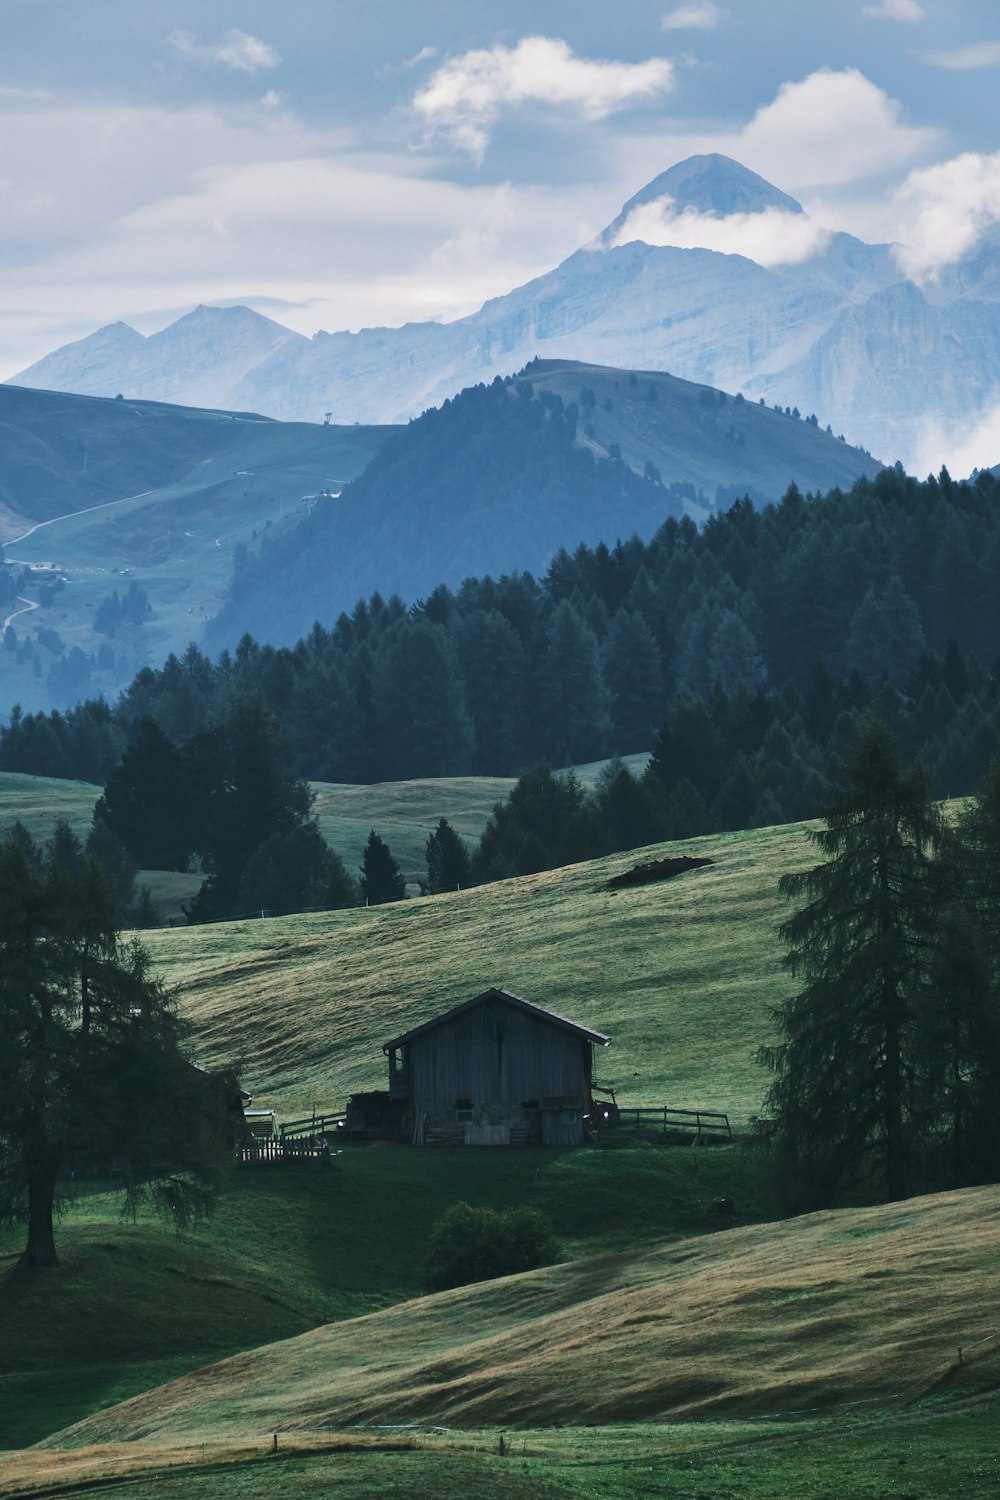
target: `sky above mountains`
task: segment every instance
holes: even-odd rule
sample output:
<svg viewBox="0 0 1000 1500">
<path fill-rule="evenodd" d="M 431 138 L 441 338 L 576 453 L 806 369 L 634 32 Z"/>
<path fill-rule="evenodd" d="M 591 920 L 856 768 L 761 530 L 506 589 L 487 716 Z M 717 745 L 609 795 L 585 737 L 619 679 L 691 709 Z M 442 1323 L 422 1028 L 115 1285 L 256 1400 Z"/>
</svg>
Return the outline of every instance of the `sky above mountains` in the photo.
<svg viewBox="0 0 1000 1500">
<path fill-rule="evenodd" d="M 839 0 L 818 8 L 793 0 L 633 0 L 619 7 L 509 0 L 501 7 L 476 0 L 284 0 L 213 0 L 212 5 L 144 0 L 0 0 L 0 215 L 0 377 L 8 376 L 57 346 L 120 318 L 149 333 L 198 303 L 245 303 L 304 333 L 461 315 L 550 267 L 602 231 L 643 183 L 690 154 L 715 151 L 735 157 L 800 202 L 807 213 L 793 227 L 780 204 L 757 214 L 682 211 L 667 201 L 640 205 L 630 232 L 653 241 L 739 251 L 768 264 L 815 255 L 835 229 L 896 244 L 900 270 L 925 282 L 969 249 L 1000 219 L 1000 13 L 994 0 Z"/>
</svg>

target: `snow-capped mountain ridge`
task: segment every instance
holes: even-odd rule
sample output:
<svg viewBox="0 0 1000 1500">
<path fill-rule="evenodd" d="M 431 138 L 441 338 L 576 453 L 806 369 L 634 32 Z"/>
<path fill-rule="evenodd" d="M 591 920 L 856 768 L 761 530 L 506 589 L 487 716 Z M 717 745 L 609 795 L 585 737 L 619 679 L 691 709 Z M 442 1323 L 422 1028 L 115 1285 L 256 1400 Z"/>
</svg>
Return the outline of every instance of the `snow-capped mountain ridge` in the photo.
<svg viewBox="0 0 1000 1500">
<path fill-rule="evenodd" d="M 15 377 L 12 383 L 99 395 L 117 394 L 260 412 L 283 419 L 376 422 L 402 422 L 468 385 L 519 369 L 536 355 L 665 372 L 811 413 L 885 460 L 919 465 L 928 428 L 957 430 L 1000 403 L 1000 240 L 990 235 L 927 291 L 905 277 L 890 248 L 836 233 L 794 263 L 764 266 L 745 254 L 618 239 L 635 210 L 666 201 L 674 214 L 733 222 L 735 237 L 761 217 L 800 226 L 804 216 L 797 201 L 729 158 L 704 155 L 676 164 L 635 194 L 597 240 L 542 276 L 486 303 L 477 313 L 445 325 L 432 322 L 303 336 L 245 307 L 199 308 L 148 338 L 119 323 L 55 352 Z"/>
</svg>

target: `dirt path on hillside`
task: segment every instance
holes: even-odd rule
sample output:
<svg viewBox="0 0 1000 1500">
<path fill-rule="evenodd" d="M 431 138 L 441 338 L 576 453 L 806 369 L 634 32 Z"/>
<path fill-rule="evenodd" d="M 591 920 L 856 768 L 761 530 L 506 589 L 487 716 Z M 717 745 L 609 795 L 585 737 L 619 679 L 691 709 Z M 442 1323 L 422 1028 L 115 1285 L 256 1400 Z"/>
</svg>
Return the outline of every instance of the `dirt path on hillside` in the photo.
<svg viewBox="0 0 1000 1500">
<path fill-rule="evenodd" d="M 5 630 L 17 618 L 41 607 L 37 601 L 33 601 L 24 596 L 16 596 L 16 601 L 21 603 L 24 607 L 13 612 L 7 616 L 3 622 L 2 629 Z"/>
<path fill-rule="evenodd" d="M 6 549 L 27 539 L 43 528 L 55 525 L 60 522 L 126 503 L 158 492 L 155 488 L 114 500 L 103 502 L 36 523 L 19 535 L 3 542 L 5 561 L 30 566 L 30 561 L 16 558 L 6 555 Z"/>
</svg>

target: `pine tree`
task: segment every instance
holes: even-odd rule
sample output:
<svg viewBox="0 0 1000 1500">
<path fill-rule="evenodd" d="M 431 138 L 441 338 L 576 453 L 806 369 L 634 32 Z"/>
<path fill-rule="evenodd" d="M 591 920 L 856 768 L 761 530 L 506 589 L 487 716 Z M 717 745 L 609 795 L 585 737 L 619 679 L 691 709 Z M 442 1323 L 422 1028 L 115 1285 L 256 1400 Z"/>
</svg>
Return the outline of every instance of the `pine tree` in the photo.
<svg viewBox="0 0 1000 1500">
<path fill-rule="evenodd" d="M 612 619 L 603 651 L 605 681 L 608 685 L 611 704 L 611 719 L 616 749 L 623 755 L 649 749 L 656 727 L 662 719 L 662 666 L 660 653 L 651 629 L 642 616 L 620 609 Z"/>
<path fill-rule="evenodd" d="M 370 832 L 363 855 L 360 883 L 361 897 L 369 905 L 382 904 L 403 899 L 405 895 L 405 878 L 387 845 L 373 828 Z"/>
<path fill-rule="evenodd" d="M 143 869 L 185 869 L 192 840 L 188 814 L 189 802 L 184 788 L 180 753 L 155 720 L 146 715 L 137 722 L 119 763 L 109 774 L 104 791 L 94 810 L 94 825 L 106 827 Z"/>
<path fill-rule="evenodd" d="M 397 622 L 375 653 L 375 706 L 382 754 L 381 773 L 385 779 L 417 778 L 468 774 L 472 767 L 473 727 L 464 703 L 463 680 L 447 630 L 423 615 Z"/>
<path fill-rule="evenodd" d="M 767 1096 L 766 1113 L 778 1141 L 781 1181 L 809 1207 L 830 1203 L 844 1182 L 876 1178 L 889 1201 L 906 1197 L 910 1147 L 921 1124 L 922 1088 L 918 1024 L 934 962 L 938 886 L 931 856 L 942 845 L 942 824 L 929 796 L 925 773 L 901 771 L 895 745 L 885 726 L 876 722 L 866 727 L 847 770 L 847 785 L 824 812 L 825 827 L 811 835 L 827 858 L 808 872 L 783 876 L 780 888 L 785 897 L 806 900 L 780 930 L 789 947 L 784 966 L 804 987 L 774 1012 L 783 1040 L 759 1051 L 759 1060 L 777 1074 Z"/>
</svg>

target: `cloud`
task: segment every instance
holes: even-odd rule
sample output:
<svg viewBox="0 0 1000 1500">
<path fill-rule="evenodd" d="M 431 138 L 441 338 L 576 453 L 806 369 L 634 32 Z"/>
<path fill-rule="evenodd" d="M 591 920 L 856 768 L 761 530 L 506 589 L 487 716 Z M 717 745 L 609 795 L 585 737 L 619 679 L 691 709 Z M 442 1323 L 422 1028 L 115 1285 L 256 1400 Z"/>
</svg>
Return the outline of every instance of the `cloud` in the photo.
<svg viewBox="0 0 1000 1500">
<path fill-rule="evenodd" d="M 944 425 L 927 416 L 918 440 L 914 462 L 907 467 L 917 475 L 936 473 L 944 463 L 954 478 L 968 477 L 974 469 L 990 468 L 1000 462 L 1000 402 L 984 408 L 976 415 L 971 414 L 958 422 Z"/>
<path fill-rule="evenodd" d="M 986 229 L 1000 221 L 1000 151 L 989 155 L 969 152 L 945 162 L 911 172 L 894 198 L 908 221 L 905 242 L 896 248 L 897 259 L 907 275 L 919 281 L 935 279 L 943 268 L 966 255 Z"/>
<path fill-rule="evenodd" d="M 876 4 L 868 4 L 862 7 L 862 13 L 874 18 L 900 22 L 913 23 L 926 19 L 926 9 L 916 0 L 882 0 Z"/>
<path fill-rule="evenodd" d="M 524 38 L 513 47 L 498 46 L 470 51 L 443 64 L 413 98 L 413 108 L 432 134 L 441 133 L 477 159 L 482 157 L 497 119 L 505 108 L 530 103 L 577 109 L 587 120 L 600 120 L 619 110 L 668 90 L 674 82 L 674 65 L 666 58 L 653 58 L 634 64 L 579 58 L 561 39 L 536 36 Z"/>
<path fill-rule="evenodd" d="M 362 152 L 352 131 L 315 131 L 284 107 L 262 108 L 257 97 L 237 107 L 199 105 L 183 109 L 77 101 L 60 107 L 0 99 L 0 132 L 6 149 L 0 173 L 0 214 L 5 228 L 0 251 L 0 379 L 12 374 L 52 349 L 120 318 L 150 332 L 200 302 L 248 302 L 272 298 L 294 310 L 283 320 L 304 333 L 463 316 L 489 298 L 538 276 L 590 239 L 607 216 L 607 185 L 589 178 L 576 184 L 536 187 L 451 182 L 432 175 L 423 154 Z"/>
<path fill-rule="evenodd" d="M 775 99 L 760 109 L 740 134 L 734 155 L 784 186 L 846 183 L 875 176 L 910 162 L 936 140 L 936 131 L 906 124 L 901 105 L 854 67 L 838 71 L 822 68 L 798 82 L 783 83 Z"/>
<path fill-rule="evenodd" d="M 742 255 L 767 268 L 801 263 L 821 251 L 829 241 L 830 235 L 805 215 L 771 206 L 757 212 L 720 216 L 701 213 L 689 207 L 677 214 L 672 196 L 665 196 L 636 206 L 613 241 L 617 246 L 636 239 L 652 245 L 710 249 L 725 254 Z"/>
<path fill-rule="evenodd" d="M 713 29 L 719 25 L 726 13 L 711 0 L 701 0 L 701 3 L 685 4 L 677 7 L 662 18 L 661 25 L 663 30 L 697 29 L 706 30 Z"/>
<path fill-rule="evenodd" d="M 275 50 L 268 44 L 260 39 L 237 28 L 232 28 L 217 43 L 208 45 L 198 44 L 189 32 L 177 30 L 168 37 L 168 42 L 184 56 L 200 62 L 219 63 L 235 70 L 252 74 L 262 69 L 277 67 L 281 59 Z"/>
<path fill-rule="evenodd" d="M 951 71 L 962 71 L 993 67 L 1000 64 L 1000 41 L 982 41 L 966 46 L 947 50 L 927 52 L 920 54 L 922 60 L 934 66 Z"/>
</svg>

